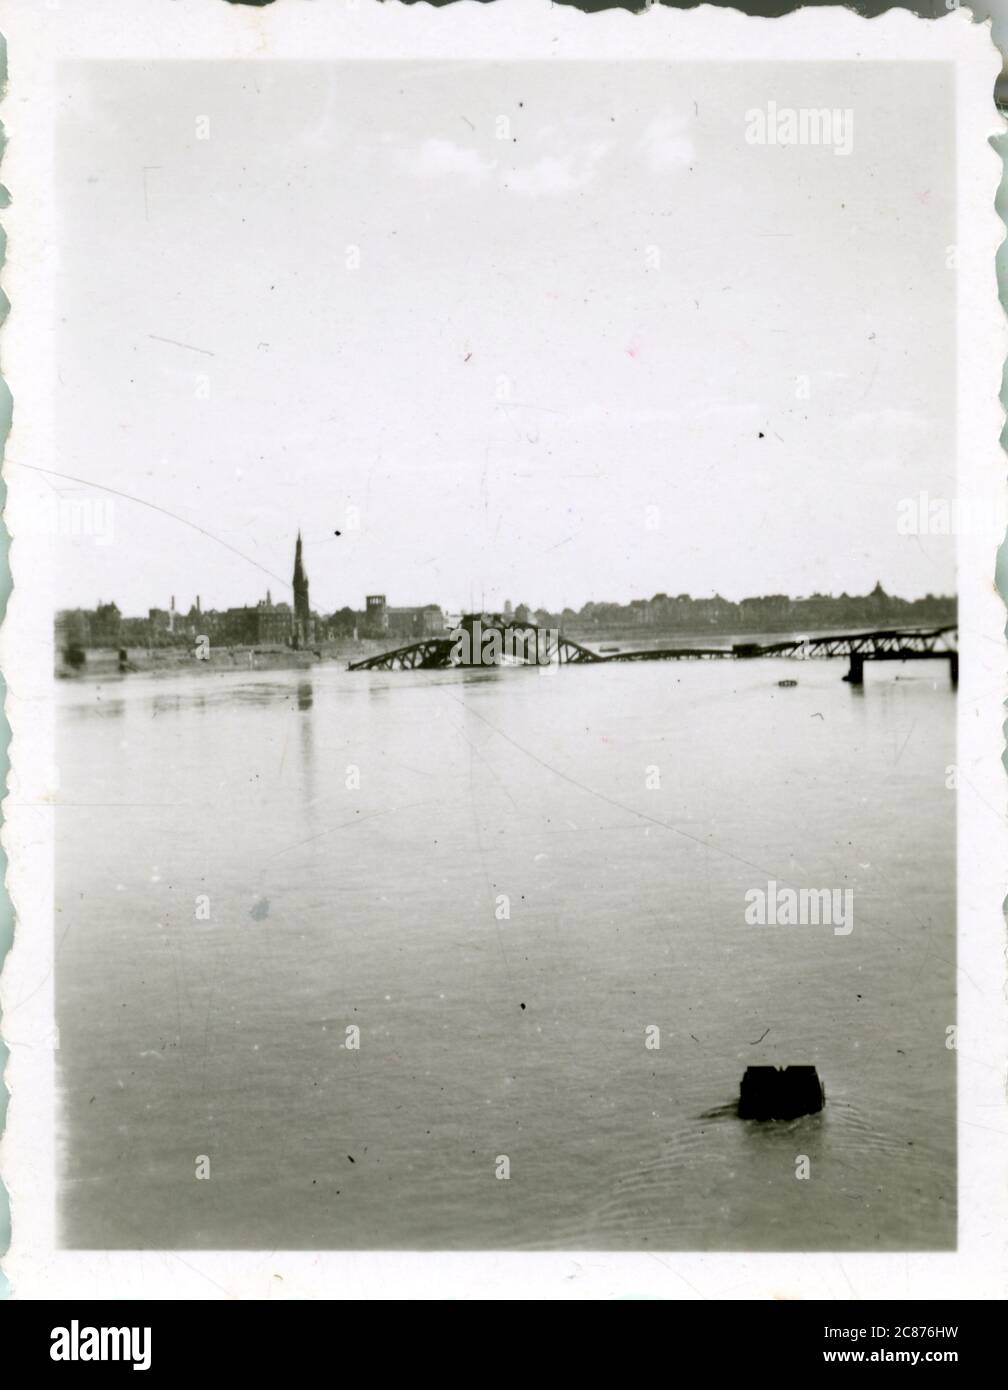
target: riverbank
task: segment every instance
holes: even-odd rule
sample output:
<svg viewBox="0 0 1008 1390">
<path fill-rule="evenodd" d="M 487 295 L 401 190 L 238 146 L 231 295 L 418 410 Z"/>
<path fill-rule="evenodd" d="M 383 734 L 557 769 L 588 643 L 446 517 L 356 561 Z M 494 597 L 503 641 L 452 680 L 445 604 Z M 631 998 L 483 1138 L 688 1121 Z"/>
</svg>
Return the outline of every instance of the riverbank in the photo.
<svg viewBox="0 0 1008 1390">
<path fill-rule="evenodd" d="M 61 650 L 55 653 L 55 672 L 57 678 L 75 680 L 125 678 L 132 674 L 175 674 L 183 672 L 203 675 L 231 671 L 261 671 L 291 669 L 308 669 L 322 662 L 356 660 L 386 649 L 389 643 L 370 639 L 355 641 L 349 639 L 319 644 L 309 649 L 296 650 L 280 645 L 211 647 L 205 658 L 198 658 L 191 647 L 139 648 L 89 648 L 83 652 L 84 661 L 78 665 L 70 664 Z"/>
</svg>

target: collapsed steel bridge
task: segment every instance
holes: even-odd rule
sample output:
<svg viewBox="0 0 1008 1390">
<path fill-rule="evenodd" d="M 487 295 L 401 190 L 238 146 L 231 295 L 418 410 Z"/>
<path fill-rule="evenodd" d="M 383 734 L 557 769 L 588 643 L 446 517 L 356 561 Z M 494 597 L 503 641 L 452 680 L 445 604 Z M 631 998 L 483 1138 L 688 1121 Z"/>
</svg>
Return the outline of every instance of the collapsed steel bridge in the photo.
<svg viewBox="0 0 1008 1390">
<path fill-rule="evenodd" d="M 849 669 L 843 680 L 862 685 L 865 661 L 947 660 L 953 685 L 958 682 L 957 624 L 950 624 L 929 629 L 886 629 L 864 632 L 793 638 L 767 644 L 748 642 L 719 647 L 669 647 L 600 653 L 566 636 L 539 629 L 536 639 L 536 655 L 507 661 L 502 664 L 597 664 L 617 662 L 779 658 L 798 659 L 849 659 Z M 415 670 L 446 669 L 460 664 L 453 656 L 457 644 L 451 637 L 431 637 L 348 664 L 350 670 Z M 501 663 L 474 661 L 464 664 L 469 668 Z"/>
<path fill-rule="evenodd" d="M 452 638 L 430 637 L 405 646 L 349 663 L 348 670 L 383 670 L 442 669 L 455 666 L 476 667 L 499 663 L 482 661 L 460 662 L 454 660 L 452 654 L 456 644 Z M 609 656 L 601 655 L 560 633 L 555 641 L 546 628 L 539 631 L 536 650 L 540 657 L 530 654 L 521 659 L 506 661 L 502 664 L 530 665 L 559 663 L 571 664 L 607 661 Z"/>
</svg>

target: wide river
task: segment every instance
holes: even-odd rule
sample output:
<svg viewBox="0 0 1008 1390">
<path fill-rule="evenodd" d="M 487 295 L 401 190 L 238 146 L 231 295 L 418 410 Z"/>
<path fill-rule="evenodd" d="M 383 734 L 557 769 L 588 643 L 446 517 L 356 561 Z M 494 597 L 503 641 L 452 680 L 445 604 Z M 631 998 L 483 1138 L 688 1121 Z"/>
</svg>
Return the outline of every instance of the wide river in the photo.
<svg viewBox="0 0 1008 1390">
<path fill-rule="evenodd" d="M 943 664 L 867 667 L 863 690 L 842 682 L 845 662 L 760 660 L 403 673 L 351 673 L 340 667 L 65 683 L 60 692 L 56 919 L 63 1239 L 68 1246 L 110 1248 L 945 1249 L 955 1242 L 955 1057 L 944 1032 L 955 1020 L 955 795 L 945 784 L 955 753 L 955 697 Z M 815 1063 L 827 1090 L 822 1114 L 789 1123 L 741 1121 L 732 1110 L 746 1065 Z M 746 892 L 783 886 L 853 890 L 853 930 L 745 922 Z"/>
</svg>

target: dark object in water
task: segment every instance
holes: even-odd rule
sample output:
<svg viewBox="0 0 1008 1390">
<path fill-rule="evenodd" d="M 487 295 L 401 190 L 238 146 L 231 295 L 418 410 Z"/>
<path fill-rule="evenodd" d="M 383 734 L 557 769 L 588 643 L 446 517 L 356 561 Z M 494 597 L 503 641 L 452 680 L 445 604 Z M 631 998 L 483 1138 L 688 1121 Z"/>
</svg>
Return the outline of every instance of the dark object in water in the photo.
<svg viewBox="0 0 1008 1390">
<path fill-rule="evenodd" d="M 786 688 L 797 686 L 798 682 L 796 679 L 783 679 L 778 681 L 778 686 Z"/>
<path fill-rule="evenodd" d="M 739 1117 L 758 1120 L 791 1119 L 821 1111 L 824 1104 L 824 1090 L 815 1067 L 807 1065 L 778 1068 L 760 1065 L 747 1067 L 741 1083 L 738 1111 Z"/>
</svg>

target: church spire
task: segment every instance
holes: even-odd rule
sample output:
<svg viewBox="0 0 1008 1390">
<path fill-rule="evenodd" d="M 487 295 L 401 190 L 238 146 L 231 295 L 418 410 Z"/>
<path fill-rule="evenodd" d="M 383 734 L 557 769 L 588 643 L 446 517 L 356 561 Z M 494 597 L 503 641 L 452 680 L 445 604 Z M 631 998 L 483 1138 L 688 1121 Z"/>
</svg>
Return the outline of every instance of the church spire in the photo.
<svg viewBox="0 0 1008 1390">
<path fill-rule="evenodd" d="M 303 563 L 301 532 L 298 530 L 296 545 L 292 586 L 294 602 L 293 624 L 295 645 L 302 645 L 311 639 L 311 620 L 309 598 L 309 586 Z"/>
</svg>

